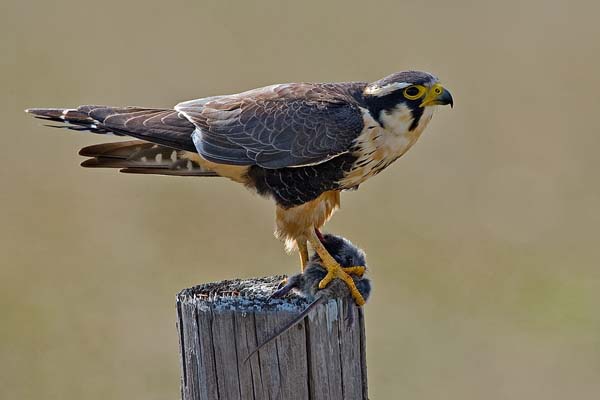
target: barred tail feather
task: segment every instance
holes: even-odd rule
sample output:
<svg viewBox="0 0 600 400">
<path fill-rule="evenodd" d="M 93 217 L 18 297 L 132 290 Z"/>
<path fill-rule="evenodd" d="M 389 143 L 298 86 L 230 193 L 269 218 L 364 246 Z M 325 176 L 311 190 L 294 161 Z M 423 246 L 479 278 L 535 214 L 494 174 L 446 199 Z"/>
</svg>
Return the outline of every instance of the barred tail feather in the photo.
<svg viewBox="0 0 600 400">
<path fill-rule="evenodd" d="M 192 152 L 196 151 L 192 138 L 195 127 L 184 115 L 174 109 L 160 109 L 133 107 L 115 107 L 91 105 L 84 105 L 76 108 L 33 108 L 25 111 L 36 117 L 48 121 L 66 123 L 58 126 L 79 131 L 88 131 L 100 134 L 114 134 L 120 136 L 128 136 L 179 150 L 184 150 Z"/>
<path fill-rule="evenodd" d="M 56 108 L 31 108 L 24 111 L 34 115 L 34 117 L 48 121 L 56 122 L 69 123 L 66 125 L 46 125 L 46 126 L 58 128 L 65 128 L 78 131 L 86 130 L 94 133 L 123 135 L 112 132 L 100 127 L 100 122 L 88 116 L 86 113 L 80 112 L 76 109 Z"/>
<path fill-rule="evenodd" d="M 199 156 L 195 153 L 182 150 L 176 150 L 169 147 L 138 140 L 106 143 L 84 147 L 78 154 L 89 158 L 80 165 L 90 168 L 118 168 L 123 173 L 153 174 L 177 176 L 206 176 L 211 177 L 219 175 L 213 171 L 201 166 L 199 162 Z"/>
</svg>

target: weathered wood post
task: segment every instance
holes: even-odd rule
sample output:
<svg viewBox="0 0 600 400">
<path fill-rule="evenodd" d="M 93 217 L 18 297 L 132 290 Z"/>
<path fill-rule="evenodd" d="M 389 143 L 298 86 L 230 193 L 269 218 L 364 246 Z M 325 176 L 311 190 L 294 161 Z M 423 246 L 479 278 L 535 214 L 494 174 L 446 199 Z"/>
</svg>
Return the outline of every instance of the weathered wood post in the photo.
<svg viewBox="0 0 600 400">
<path fill-rule="evenodd" d="M 332 300 L 319 307 L 304 320 L 244 362 L 250 352 L 308 305 L 307 300 L 293 294 L 281 299 L 267 299 L 284 276 L 274 276 L 260 279 L 234 280 L 204 284 L 182 291 L 177 297 L 178 324 L 182 371 L 181 388 L 183 400 L 279 399 L 284 400 L 308 399 L 313 400 L 367 400 L 367 380 L 363 310 L 355 306 L 347 307 L 347 299 Z M 346 321 L 348 311 L 353 314 L 354 323 L 349 327 Z"/>
</svg>

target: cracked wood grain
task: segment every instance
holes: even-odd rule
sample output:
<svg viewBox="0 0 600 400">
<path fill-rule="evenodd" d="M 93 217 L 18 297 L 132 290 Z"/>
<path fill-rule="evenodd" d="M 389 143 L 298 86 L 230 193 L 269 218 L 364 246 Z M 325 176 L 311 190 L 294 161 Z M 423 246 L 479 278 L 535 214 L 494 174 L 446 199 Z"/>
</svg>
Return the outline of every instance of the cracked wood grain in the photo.
<svg viewBox="0 0 600 400">
<path fill-rule="evenodd" d="M 321 400 L 368 400 L 363 309 L 348 306 L 345 299 L 332 300 L 318 308 L 301 322 L 244 362 L 249 353 L 259 344 L 305 308 L 309 302 L 294 293 L 281 299 L 268 299 L 283 277 L 275 276 L 265 278 L 226 281 L 205 284 L 183 290 L 177 297 L 178 327 L 182 367 L 181 390 L 183 400 L 294 400 L 298 399 Z M 353 313 L 353 326 L 346 324 L 347 312 Z"/>
</svg>

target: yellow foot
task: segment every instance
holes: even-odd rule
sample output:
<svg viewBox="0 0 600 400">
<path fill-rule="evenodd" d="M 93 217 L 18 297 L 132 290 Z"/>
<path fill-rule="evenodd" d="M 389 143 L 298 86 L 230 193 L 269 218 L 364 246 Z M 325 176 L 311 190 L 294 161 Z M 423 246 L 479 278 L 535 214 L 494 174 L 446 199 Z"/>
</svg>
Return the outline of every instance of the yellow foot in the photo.
<svg viewBox="0 0 600 400">
<path fill-rule="evenodd" d="M 365 271 L 365 267 L 361 266 L 341 267 L 340 265 L 327 250 L 320 239 L 316 229 L 309 231 L 307 236 L 310 243 L 321 259 L 323 267 L 327 270 L 327 275 L 319 282 L 319 288 L 322 289 L 326 287 L 332 280 L 337 278 L 342 280 L 348 287 L 350 293 L 358 306 L 364 305 L 365 301 L 350 275 L 355 275 L 361 277 Z"/>
<path fill-rule="evenodd" d="M 336 261 L 332 264 L 327 264 L 323 261 L 323 266 L 328 270 L 327 275 L 319 282 L 319 288 L 323 289 L 329 285 L 333 279 L 340 279 L 345 282 L 353 298 L 358 306 L 361 306 L 365 304 L 365 300 L 357 288 L 350 274 L 361 276 L 364 274 L 365 268 L 361 266 L 345 267 L 341 267 Z"/>
<path fill-rule="evenodd" d="M 304 271 L 307 266 L 309 262 L 309 256 L 308 251 L 307 242 L 305 239 L 301 239 L 296 241 L 301 261 L 301 272 L 305 272 Z"/>
<path fill-rule="evenodd" d="M 366 270 L 367 269 L 363 266 L 354 266 L 350 267 L 342 267 L 343 271 L 350 275 L 354 275 L 359 277 L 363 276 Z"/>
</svg>

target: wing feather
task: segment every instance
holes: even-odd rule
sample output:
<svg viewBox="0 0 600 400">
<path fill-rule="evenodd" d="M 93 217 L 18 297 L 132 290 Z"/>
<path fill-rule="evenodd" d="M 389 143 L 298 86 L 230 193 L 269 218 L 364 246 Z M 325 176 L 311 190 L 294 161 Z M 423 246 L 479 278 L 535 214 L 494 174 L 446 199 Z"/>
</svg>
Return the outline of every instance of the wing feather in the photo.
<svg viewBox="0 0 600 400">
<path fill-rule="evenodd" d="M 195 124 L 194 142 L 199 153 L 209 161 L 237 165 L 257 165 L 270 169 L 318 164 L 350 150 L 353 142 L 363 129 L 364 125 L 362 113 L 355 98 L 350 91 L 352 84 L 302 84 L 275 85 L 253 90 L 236 95 L 222 96 L 180 103 L 174 108 Z"/>
</svg>

